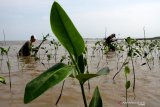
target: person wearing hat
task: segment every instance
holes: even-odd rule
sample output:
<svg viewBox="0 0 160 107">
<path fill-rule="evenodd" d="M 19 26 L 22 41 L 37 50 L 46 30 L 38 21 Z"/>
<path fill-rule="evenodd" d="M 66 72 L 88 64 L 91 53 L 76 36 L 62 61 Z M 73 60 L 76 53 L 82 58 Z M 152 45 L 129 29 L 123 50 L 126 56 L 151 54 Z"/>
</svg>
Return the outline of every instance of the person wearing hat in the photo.
<svg viewBox="0 0 160 107">
<path fill-rule="evenodd" d="M 19 56 L 30 56 L 32 51 L 35 51 L 37 49 L 35 48 L 31 48 L 33 47 L 32 43 L 36 41 L 36 39 L 34 35 L 31 35 L 30 41 L 26 41 L 24 45 L 23 45 L 19 51 Z"/>
</svg>

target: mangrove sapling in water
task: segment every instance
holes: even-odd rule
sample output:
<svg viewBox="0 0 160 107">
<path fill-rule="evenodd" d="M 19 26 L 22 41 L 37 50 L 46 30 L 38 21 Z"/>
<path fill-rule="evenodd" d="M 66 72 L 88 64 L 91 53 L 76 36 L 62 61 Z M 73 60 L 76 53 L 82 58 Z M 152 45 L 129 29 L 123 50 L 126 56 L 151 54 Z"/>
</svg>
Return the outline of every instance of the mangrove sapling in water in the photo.
<svg viewBox="0 0 160 107">
<path fill-rule="evenodd" d="M 160 41 L 158 41 L 157 48 L 157 55 L 159 64 L 160 66 Z"/>
<path fill-rule="evenodd" d="M 50 41 L 51 45 L 53 45 L 54 49 L 54 54 L 55 62 L 57 62 L 57 52 L 59 48 L 60 45 L 61 47 L 61 44 L 53 39 L 54 40 Z"/>
<path fill-rule="evenodd" d="M 80 68 L 79 67 L 80 71 L 84 71 L 86 67 L 87 70 L 86 73 L 89 74 L 88 68 L 87 59 L 86 57 L 83 58 L 82 56 L 84 55 L 85 57 L 87 49 L 85 48 L 86 51 L 85 51 L 83 55 L 78 58 L 78 60 L 79 60 L 77 64 Z M 61 92 L 56 102 L 56 106 L 57 105 L 62 95 L 64 85 L 65 81 L 64 79 L 62 86 L 61 91 Z M 73 63 L 69 60 L 73 60 L 69 58 L 71 57 L 69 57 L 68 61 L 68 65 L 72 65 Z M 74 74 L 75 75 L 77 75 L 73 73 L 73 74 L 70 75 L 70 77 L 75 78 Z M 90 92 L 90 84 L 88 79 L 88 86 Z M 64 59 L 59 60 L 62 62 L 63 60 Z M 62 58 L 63 58 L 63 57 L 62 56 Z"/>
<path fill-rule="evenodd" d="M 96 51 L 100 53 L 100 47 L 101 49 L 100 41 L 99 41 L 95 42 L 95 43 L 93 47 L 91 47 L 92 49 L 91 62 L 92 60 L 92 58 L 95 57 L 95 53 Z M 98 53 L 97 54 L 98 56 Z"/>
<path fill-rule="evenodd" d="M 136 74 L 135 76 L 135 70 L 133 61 L 133 57 L 139 54 L 140 53 L 137 49 L 133 47 L 137 41 L 129 37 L 128 38 L 124 40 L 126 41 L 128 48 L 128 52 L 127 56 L 131 58 L 132 67 L 133 73 L 133 88 L 134 98 L 135 96 L 135 78 Z"/>
<path fill-rule="evenodd" d="M 103 54 L 105 54 L 103 52 L 104 48 L 103 41 L 99 41 L 95 42 L 94 46 L 90 48 L 92 48 L 92 53 L 90 62 L 91 62 L 93 57 L 95 57 L 95 52 L 97 52 L 97 56 L 99 56 L 100 57 L 98 62 L 97 67 L 96 65 L 97 71 L 98 71 L 100 63 L 103 58 Z M 100 54 L 101 54 L 101 55 L 100 56 Z"/>
<path fill-rule="evenodd" d="M 34 56 L 36 61 L 39 60 L 40 61 L 41 58 L 40 58 L 40 53 L 39 53 L 39 57 L 37 57 L 37 54 L 40 49 L 45 50 L 45 48 L 44 47 L 42 47 L 42 44 L 46 41 L 47 41 L 47 39 L 50 35 L 48 34 L 45 36 L 42 34 L 43 35 L 43 38 L 39 45 L 35 48 L 35 50 L 33 51 L 34 52 L 32 56 Z M 44 65 L 43 62 L 42 63 Z M 45 56 L 45 55 L 44 56 Z M 43 57 L 44 58 L 44 57 Z M 44 60 L 44 59 L 43 60 Z"/>
<path fill-rule="evenodd" d="M 135 96 L 135 75 L 136 77 L 135 73 L 135 69 L 133 61 L 133 59 L 135 56 L 139 56 L 140 54 L 140 52 L 138 51 L 139 50 L 134 47 L 136 42 L 137 42 L 137 41 L 129 37 L 128 37 L 125 39 L 127 51 L 127 55 L 125 60 L 122 65 L 119 71 L 114 75 L 113 80 L 115 79 L 116 75 L 120 72 L 124 65 L 127 65 L 125 64 L 129 63 L 130 60 L 131 60 L 132 67 L 133 73 L 133 88 L 134 98 Z M 130 58 L 129 60 L 128 58 L 129 58 Z M 127 58 L 128 60 L 127 62 Z"/>
<path fill-rule="evenodd" d="M 41 46 L 47 39 L 48 36 L 49 38 L 49 34 L 45 35 L 47 36 L 43 36 L 43 40 L 42 41 L 36 48 L 36 50 L 33 56 L 36 56 Z"/>
<path fill-rule="evenodd" d="M 92 58 L 96 56 L 94 55 L 95 53 L 96 47 L 94 46 L 90 48 L 92 48 L 92 51 L 91 60 L 92 62 Z"/>
<path fill-rule="evenodd" d="M 96 67 L 97 67 L 97 71 L 98 71 L 100 63 L 103 58 L 103 53 L 104 55 L 103 51 L 105 46 L 104 45 L 103 41 L 97 41 L 95 44 L 95 49 L 96 47 L 95 51 L 97 51 L 97 56 L 99 56 L 100 57 L 98 63 Z M 101 56 L 100 54 L 101 52 Z"/>
<path fill-rule="evenodd" d="M 116 52 L 117 60 L 117 71 L 118 73 L 119 66 L 119 62 L 122 57 L 123 59 L 123 51 L 124 53 L 123 45 L 120 45 L 123 43 L 118 43 L 116 40 L 116 46 L 115 44 L 116 49 L 115 54 Z"/>
<path fill-rule="evenodd" d="M 84 83 L 90 79 L 97 76 L 101 75 L 100 71 L 96 74 L 87 74 L 84 72 L 83 53 L 85 50 L 85 45 L 83 39 L 77 30 L 68 16 L 60 5 L 56 2 L 54 2 L 51 9 L 50 21 L 52 30 L 55 35 L 63 46 L 65 47 L 69 54 L 72 62 L 72 65 L 67 65 L 63 63 L 59 63 L 54 65 L 46 71 L 30 82 L 26 85 L 24 97 L 24 103 L 28 103 L 30 102 L 41 95 L 43 93 L 51 87 L 54 86 L 59 83 L 66 79 L 66 78 L 72 74 L 76 79 L 78 79 L 81 89 L 82 93 L 82 95 L 85 107 L 87 107 L 88 106 L 84 89 Z M 98 107 L 102 107 L 102 103 L 100 94 L 99 93 L 98 88 L 96 88 L 93 97 L 91 101 L 90 106 L 95 107 L 96 107 L 95 104 L 98 105 L 96 104 L 101 105 Z M 98 99 L 95 99 L 95 96 L 98 96 Z M 106 70 L 107 73 L 110 71 Z M 74 71 L 74 76 L 73 74 Z"/>
<path fill-rule="evenodd" d="M 144 46 L 145 48 L 144 55 L 143 59 L 144 57 L 146 61 L 146 63 L 151 71 L 151 67 L 149 63 L 150 62 L 152 61 L 154 66 L 154 61 L 153 50 L 155 50 L 156 45 L 153 41 L 153 44 L 152 42 L 148 43 L 150 42 L 146 42 L 146 46 Z"/>
<path fill-rule="evenodd" d="M 128 58 L 128 56 L 127 56 L 122 64 L 120 68 L 113 77 L 113 79 L 112 77 L 114 84 L 115 82 L 115 78 L 120 72 L 125 65 L 129 63 Z"/>
<path fill-rule="evenodd" d="M 49 49 L 45 47 L 41 47 L 41 50 L 43 50 L 44 54 L 43 55 L 42 58 L 40 58 L 40 62 L 45 68 L 49 68 L 50 67 L 50 62 L 53 56 L 52 56 L 53 54 L 52 54 L 53 49 Z M 47 62 L 47 65 L 45 63 L 44 61 L 45 61 L 45 58 Z M 51 46 L 51 44 L 48 45 Z M 47 65 L 48 65 L 48 66 Z"/>
<path fill-rule="evenodd" d="M 43 57 L 41 58 L 41 64 L 43 64 L 43 65 L 46 68 L 46 66 L 44 62 L 45 58 L 47 58 L 48 66 L 47 68 L 49 68 L 50 67 L 50 61 L 51 61 L 52 57 L 54 57 L 55 62 L 57 62 L 57 59 L 56 56 L 57 56 L 57 53 L 59 46 L 61 46 L 59 42 L 56 42 L 54 39 L 53 40 L 49 42 L 49 45 L 51 47 L 51 49 L 49 49 L 45 47 L 41 47 L 42 50 L 44 51 L 44 54 Z M 54 55 L 52 54 L 54 50 Z M 46 40 L 46 39 L 45 39 Z M 42 42 L 41 43 L 42 43 Z M 52 55 L 53 55 L 53 56 Z M 40 58 L 39 59 L 40 59 Z"/>
<path fill-rule="evenodd" d="M 147 43 L 139 42 L 137 41 L 135 44 L 139 51 L 140 54 L 139 58 L 140 57 L 142 63 L 142 59 L 145 57 L 143 56 L 147 56 L 147 54 L 144 48 L 145 47 L 144 43 L 145 44 Z M 137 58 L 138 58 L 138 57 L 137 56 Z"/>
<path fill-rule="evenodd" d="M 1 55 L 6 55 L 7 58 L 7 62 L 6 62 L 9 73 L 9 78 L 10 88 L 10 92 L 11 90 L 11 74 L 10 76 L 11 69 L 9 57 L 8 52 L 9 54 L 10 47 L 7 49 L 6 49 L 2 47 L 0 47 L 1 51 Z"/>
<path fill-rule="evenodd" d="M 126 81 L 125 86 L 126 92 L 125 90 L 126 96 L 126 101 L 127 107 L 128 107 L 128 92 L 127 91 L 130 87 L 130 81 L 128 81 L 127 75 L 130 74 L 130 68 L 126 65 L 124 70 L 125 76 L 125 83 Z"/>
<path fill-rule="evenodd" d="M 82 60 L 84 61 L 82 62 L 84 65 L 84 69 L 87 71 L 84 71 L 88 74 L 89 74 L 88 63 L 88 58 L 87 60 L 88 56 L 88 49 L 86 44 L 85 49 L 85 50 L 83 54 L 84 58 Z M 88 87 L 90 93 L 90 83 L 88 79 Z M 80 61 L 79 63 L 81 63 Z"/>
<path fill-rule="evenodd" d="M 2 65 L 3 61 L 2 63 L 3 59 L 4 51 L 3 52 L 4 48 L 0 47 L 1 55 L 1 57 L 0 61 L 1 59 L 0 70 L 1 72 Z"/>
<path fill-rule="evenodd" d="M 153 54 L 156 47 L 156 45 L 155 41 L 152 41 L 149 45 L 149 52 L 151 56 L 151 58 L 150 58 L 153 63 L 154 66 L 154 58 Z"/>
<path fill-rule="evenodd" d="M 100 55 L 100 52 L 103 60 L 103 53 L 104 55 L 103 51 L 105 46 L 104 47 L 104 43 L 101 39 L 101 41 L 97 41 L 95 44 L 96 50 Z"/>
<path fill-rule="evenodd" d="M 65 81 L 64 79 L 62 86 L 60 94 L 57 100 L 55 105 L 58 105 L 59 101 L 61 98 L 64 86 L 65 82 Z"/>
<path fill-rule="evenodd" d="M 61 57 L 61 59 L 60 59 L 60 63 L 62 63 L 63 61 L 67 59 L 68 61 L 67 63 L 68 65 L 72 65 L 72 63 L 69 56 L 67 57 L 67 54 L 64 55 Z M 65 80 L 63 81 L 63 83 L 62 83 L 62 88 L 61 88 L 61 91 L 59 96 L 55 104 L 55 105 L 58 105 L 59 102 L 60 101 L 65 83 Z M 74 77 L 73 75 L 70 75 L 70 77 Z M 67 57 L 67 58 L 66 57 Z M 68 59 L 67 58 L 68 58 Z"/>
<path fill-rule="evenodd" d="M 44 62 L 43 61 L 45 60 L 45 56 L 47 56 L 48 50 L 46 47 L 41 47 L 42 50 L 44 50 L 44 54 L 42 58 L 38 58 L 40 59 L 40 63 L 46 68 L 47 68 Z"/>
<path fill-rule="evenodd" d="M 47 54 L 47 56 L 48 68 L 50 68 L 50 64 L 51 56 L 53 54 Z"/>
<path fill-rule="evenodd" d="M 0 48 L 2 58 L 1 59 L 0 70 L 1 72 L 3 58 L 4 52 L 5 49 L 1 47 Z M 5 80 L 6 79 L 0 76 L 0 81 L 1 83 L 6 84 Z"/>
<path fill-rule="evenodd" d="M 120 68 L 119 69 L 118 71 L 118 63 L 117 66 L 117 71 L 115 75 L 114 75 L 112 79 L 113 79 L 113 82 L 115 82 L 115 78 L 120 72 L 125 65 L 129 63 L 128 57 L 128 53 Z M 118 49 L 119 52 L 124 52 L 123 48 L 122 50 L 120 49 L 121 50 Z M 122 53 L 122 55 L 123 55 L 123 54 Z M 118 62 L 119 62 L 119 61 L 118 60 Z"/>
</svg>

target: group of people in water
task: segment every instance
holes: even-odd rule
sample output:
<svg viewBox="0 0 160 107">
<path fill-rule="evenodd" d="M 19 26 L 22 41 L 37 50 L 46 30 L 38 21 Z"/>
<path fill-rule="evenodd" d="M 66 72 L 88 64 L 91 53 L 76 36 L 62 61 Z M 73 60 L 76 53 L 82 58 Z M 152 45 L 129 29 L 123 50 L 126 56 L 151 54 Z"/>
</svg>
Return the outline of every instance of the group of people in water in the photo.
<svg viewBox="0 0 160 107">
<path fill-rule="evenodd" d="M 33 48 L 33 44 L 36 40 L 36 37 L 33 35 L 32 34 L 30 40 L 25 42 L 24 45 L 20 48 L 19 52 L 19 56 L 31 56 L 31 53 L 35 52 L 33 51 L 38 51 L 38 48 Z M 109 50 L 114 51 L 115 51 L 115 47 L 112 43 L 117 40 L 115 39 L 116 37 L 116 35 L 114 34 L 112 34 L 106 38 L 104 38 L 105 42 L 104 40 L 104 45 L 107 46 L 108 46 Z"/>
</svg>

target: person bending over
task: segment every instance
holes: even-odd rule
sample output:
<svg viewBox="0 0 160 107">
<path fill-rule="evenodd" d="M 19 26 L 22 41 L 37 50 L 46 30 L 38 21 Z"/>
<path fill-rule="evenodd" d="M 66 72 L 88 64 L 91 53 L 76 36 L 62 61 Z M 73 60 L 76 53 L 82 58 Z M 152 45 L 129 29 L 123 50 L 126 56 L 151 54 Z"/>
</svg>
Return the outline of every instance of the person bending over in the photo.
<svg viewBox="0 0 160 107">
<path fill-rule="evenodd" d="M 37 49 L 35 48 L 31 48 L 33 47 L 32 43 L 36 41 L 36 39 L 34 35 L 31 35 L 30 41 L 26 41 L 24 45 L 23 45 L 19 51 L 19 56 L 30 56 L 32 51 L 35 51 Z"/>
<path fill-rule="evenodd" d="M 116 38 L 115 34 L 112 34 L 106 38 L 105 39 L 105 45 L 108 46 L 109 50 L 115 51 L 115 46 L 111 43 L 117 40 L 113 38 Z"/>
</svg>

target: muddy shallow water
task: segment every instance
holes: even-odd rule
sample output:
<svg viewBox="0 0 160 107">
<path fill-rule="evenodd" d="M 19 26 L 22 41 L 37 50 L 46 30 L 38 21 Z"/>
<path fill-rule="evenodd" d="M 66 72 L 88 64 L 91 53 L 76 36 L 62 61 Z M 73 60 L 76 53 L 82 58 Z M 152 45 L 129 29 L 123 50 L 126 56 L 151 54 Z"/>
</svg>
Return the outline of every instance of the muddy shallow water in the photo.
<svg viewBox="0 0 160 107">
<path fill-rule="evenodd" d="M 36 62 L 33 57 L 17 58 L 17 53 L 24 41 L 19 42 L 8 42 L 6 46 L 2 47 L 11 47 L 9 53 L 9 57 L 11 68 L 11 91 L 9 84 L 9 75 L 7 66 L 6 62 L 8 57 L 4 56 L 0 56 L 1 61 L 0 76 L 5 77 L 7 85 L 0 84 L 0 107 L 56 107 L 55 104 L 58 97 L 61 89 L 62 83 L 59 84 L 51 88 L 35 100 L 28 104 L 24 104 L 23 101 L 24 92 L 26 84 L 34 78 L 43 72 L 49 67 L 60 61 L 62 55 L 66 55 L 65 49 L 60 46 L 56 55 L 56 60 L 54 56 L 48 63 L 44 50 L 41 50 L 38 54 L 42 60 Z M 94 44 L 94 42 L 87 42 L 88 52 L 88 64 L 89 68 L 88 68 L 91 73 L 96 73 L 100 69 L 107 66 L 110 68 L 110 73 L 107 75 L 94 78 L 90 80 L 91 89 L 89 91 L 87 81 L 85 85 L 85 90 L 87 98 L 88 104 L 92 97 L 93 92 L 96 86 L 98 86 L 102 97 L 104 107 L 125 107 L 125 76 L 122 70 L 117 76 L 114 84 L 112 78 L 117 71 L 117 60 L 116 53 L 111 52 L 107 55 L 102 56 L 101 51 L 96 51 L 92 57 L 92 48 L 91 48 Z M 136 83 L 135 92 L 136 96 L 134 100 L 134 95 L 131 88 L 133 87 L 129 88 L 128 95 L 129 107 L 159 107 L 160 93 L 159 88 L 160 90 L 160 72 L 159 70 L 160 66 L 158 62 L 155 57 L 155 61 L 154 65 L 150 63 L 152 70 L 149 70 L 148 65 L 141 66 L 141 64 L 146 61 L 138 59 L 134 62 L 135 66 L 136 78 Z M 65 82 L 63 93 L 59 103 L 57 107 L 82 107 L 84 106 L 80 87 L 78 81 L 75 79 L 68 77 Z M 53 57 L 54 55 L 54 50 L 46 43 L 42 46 L 47 48 Z M 133 80 L 132 71 L 129 75 L 129 80 Z M 122 57 L 119 64 L 119 68 L 124 60 Z M 65 60 L 66 63 L 69 60 Z M 132 81 L 130 85 L 132 86 Z M 43 62 L 44 64 L 40 63 Z M 37 45 L 39 44 L 34 44 Z"/>
</svg>

